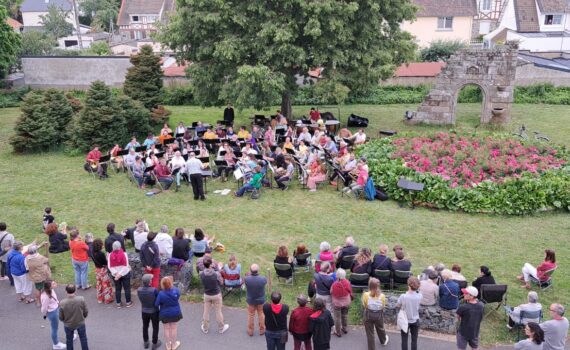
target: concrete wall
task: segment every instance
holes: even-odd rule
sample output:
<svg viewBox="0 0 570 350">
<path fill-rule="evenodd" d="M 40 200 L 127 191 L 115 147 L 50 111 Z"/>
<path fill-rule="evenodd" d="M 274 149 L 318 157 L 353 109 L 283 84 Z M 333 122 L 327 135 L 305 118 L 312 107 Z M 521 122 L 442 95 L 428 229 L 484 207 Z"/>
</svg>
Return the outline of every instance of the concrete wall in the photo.
<svg viewBox="0 0 570 350">
<path fill-rule="evenodd" d="M 129 57 L 109 56 L 110 57 L 22 57 L 22 63 L 23 71 L 25 75 L 25 84 L 33 88 L 55 87 L 65 89 L 77 88 L 82 89 L 88 88 L 93 81 L 102 80 L 108 85 L 117 87 L 122 85 L 128 68 L 132 66 L 129 61 Z"/>
<path fill-rule="evenodd" d="M 515 83 L 516 86 L 526 86 L 541 83 L 550 83 L 556 86 L 570 86 L 570 72 L 566 72 L 550 69 L 541 68 L 529 63 L 517 67 Z"/>
<path fill-rule="evenodd" d="M 413 22 L 404 22 L 402 25 L 402 29 L 409 32 L 416 37 L 416 43 L 421 47 L 425 47 L 429 46 L 431 42 L 438 40 L 461 40 L 468 43 L 471 39 L 473 17 L 453 17 L 453 28 L 450 30 L 438 30 L 438 17 L 419 17 Z"/>
</svg>

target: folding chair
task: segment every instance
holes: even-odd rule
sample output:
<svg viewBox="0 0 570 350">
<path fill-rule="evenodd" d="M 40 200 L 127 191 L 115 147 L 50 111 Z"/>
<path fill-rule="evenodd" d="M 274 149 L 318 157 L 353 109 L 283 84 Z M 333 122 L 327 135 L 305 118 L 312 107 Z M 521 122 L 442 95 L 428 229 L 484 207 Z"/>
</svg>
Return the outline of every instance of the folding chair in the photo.
<svg viewBox="0 0 570 350">
<path fill-rule="evenodd" d="M 84 165 L 84 169 L 94 177 L 92 178 L 97 178 L 98 174 L 97 173 L 97 168 L 93 169 L 90 162 L 86 162 Z"/>
<path fill-rule="evenodd" d="M 541 290 L 545 290 L 553 286 L 552 282 L 553 284 L 552 278 L 552 274 L 556 271 L 556 267 L 552 269 L 544 272 L 544 276 L 546 276 L 548 280 L 543 281 L 539 281 L 541 280 L 535 278 L 531 275 L 529 275 L 531 283 L 538 285 Z"/>
<path fill-rule="evenodd" d="M 311 254 L 312 253 L 308 252 L 306 253 L 297 255 L 294 260 L 294 266 L 293 264 L 294 272 L 297 273 L 303 273 L 310 272 L 311 270 Z M 299 261 L 303 261 L 306 263 L 302 264 L 298 264 Z"/>
<path fill-rule="evenodd" d="M 351 269 L 356 255 L 346 255 L 342 256 L 340 263 L 338 267 L 347 270 L 351 271 L 349 270 Z"/>
<path fill-rule="evenodd" d="M 373 276 L 379 280 L 383 286 L 388 285 L 390 290 L 393 288 L 392 283 L 392 271 L 390 270 L 383 270 L 375 269 L 373 272 Z"/>
<path fill-rule="evenodd" d="M 400 286 L 407 286 L 408 279 L 412 276 L 412 272 L 410 271 L 405 271 L 395 270 L 393 272 L 392 285 L 392 289 L 396 289 Z"/>
<path fill-rule="evenodd" d="M 356 291 L 363 291 L 367 289 L 368 289 L 368 282 L 370 277 L 369 274 L 365 273 L 351 273 L 349 280 L 351 284 L 352 289 Z"/>
<path fill-rule="evenodd" d="M 506 304 L 507 296 L 506 297 L 507 289 L 508 285 L 486 284 L 482 284 L 480 290 L 480 300 L 485 304 L 498 303 L 497 307 L 489 312 L 485 317 L 489 315 L 491 312 L 496 311 L 502 306 Z"/>
<path fill-rule="evenodd" d="M 517 329 L 517 334 L 516 341 L 519 342 L 521 334 L 521 330 L 525 327 L 528 322 L 532 322 L 541 323 L 543 316 L 542 310 L 532 311 L 521 310 L 519 314 L 519 319 L 514 323 L 516 324 L 512 327 Z"/>
<path fill-rule="evenodd" d="M 288 284 L 287 282 L 289 279 L 279 276 L 279 271 L 286 272 L 291 272 L 291 276 L 290 281 L 291 279 L 291 283 L 293 286 L 295 282 L 294 279 L 294 271 L 293 267 L 289 264 L 284 264 L 274 263 L 274 267 L 276 271 L 276 274 L 278 281 L 279 284 Z M 283 283 L 281 282 L 282 278 L 285 282 Z"/>
</svg>

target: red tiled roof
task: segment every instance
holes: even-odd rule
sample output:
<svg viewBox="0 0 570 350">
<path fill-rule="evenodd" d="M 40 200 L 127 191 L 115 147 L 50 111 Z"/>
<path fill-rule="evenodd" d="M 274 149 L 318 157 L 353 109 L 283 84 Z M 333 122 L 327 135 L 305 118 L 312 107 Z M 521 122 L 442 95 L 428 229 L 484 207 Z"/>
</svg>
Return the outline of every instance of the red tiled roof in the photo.
<svg viewBox="0 0 570 350">
<path fill-rule="evenodd" d="M 9 17 L 6 19 L 6 23 L 11 26 L 14 30 L 19 30 L 23 25 L 19 22 L 18 21 L 13 19 Z"/>
<path fill-rule="evenodd" d="M 445 62 L 420 62 L 416 63 L 402 64 L 396 71 L 394 75 L 396 77 L 433 77 L 437 76 L 445 65 Z"/>
<path fill-rule="evenodd" d="M 308 72 L 308 75 L 313 78 L 320 78 L 324 69 L 325 68 L 319 67 L 314 69 L 313 69 Z"/>
<path fill-rule="evenodd" d="M 185 71 L 188 66 L 185 62 L 182 66 L 177 63 L 175 63 L 171 65 L 167 67 L 163 67 L 163 72 L 164 76 L 169 77 L 186 77 L 186 73 Z"/>
</svg>

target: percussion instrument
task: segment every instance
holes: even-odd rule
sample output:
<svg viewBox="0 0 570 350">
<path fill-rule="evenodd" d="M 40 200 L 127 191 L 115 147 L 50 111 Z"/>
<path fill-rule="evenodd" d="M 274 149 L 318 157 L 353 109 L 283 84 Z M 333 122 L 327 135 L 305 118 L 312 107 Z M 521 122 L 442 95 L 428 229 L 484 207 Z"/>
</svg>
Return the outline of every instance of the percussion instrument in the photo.
<svg viewBox="0 0 570 350">
<path fill-rule="evenodd" d="M 340 121 L 336 120 L 328 120 L 325 122 L 325 126 L 328 133 L 334 135 L 337 133 L 340 127 Z"/>
</svg>

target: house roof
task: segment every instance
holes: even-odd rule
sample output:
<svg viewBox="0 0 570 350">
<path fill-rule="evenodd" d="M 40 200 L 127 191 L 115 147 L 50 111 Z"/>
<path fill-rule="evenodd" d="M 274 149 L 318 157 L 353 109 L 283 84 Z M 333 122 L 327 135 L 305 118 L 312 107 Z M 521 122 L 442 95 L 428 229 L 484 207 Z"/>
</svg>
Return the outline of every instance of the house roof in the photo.
<svg viewBox="0 0 570 350">
<path fill-rule="evenodd" d="M 6 23 L 15 30 L 19 30 L 23 25 L 19 22 L 16 20 L 9 17 L 6 19 Z"/>
<path fill-rule="evenodd" d="M 478 14 L 476 0 L 413 0 L 414 4 L 419 7 L 417 17 L 432 17 L 455 16 L 461 17 L 462 16 L 475 16 Z"/>
<path fill-rule="evenodd" d="M 540 30 L 539 19 L 535 0 L 513 0 L 514 7 L 517 26 L 517 32 L 539 32 Z"/>
<path fill-rule="evenodd" d="M 130 21 L 130 15 L 134 14 L 137 15 L 159 15 L 164 4 L 165 0 L 122 0 L 121 7 L 119 12 L 118 25 L 128 25 Z"/>
<path fill-rule="evenodd" d="M 185 71 L 188 66 L 188 62 L 183 62 L 183 64 L 179 64 L 174 58 L 170 57 L 161 59 L 161 63 L 164 76 L 169 77 L 186 77 L 186 73 Z"/>
<path fill-rule="evenodd" d="M 446 64 L 445 62 L 420 62 L 416 63 L 402 64 L 396 71 L 394 75 L 396 77 L 434 77 L 438 75 Z"/>
<path fill-rule="evenodd" d="M 531 55 L 522 53 L 519 53 L 518 56 L 519 60 L 535 64 L 533 66 L 550 69 L 567 72 L 570 72 L 570 59 L 562 58 L 550 59 L 538 56 Z"/>
<path fill-rule="evenodd" d="M 561 13 L 570 12 L 570 0 L 537 0 L 537 3 L 542 13 Z"/>
<path fill-rule="evenodd" d="M 70 0 L 24 0 L 20 7 L 21 13 L 28 12 L 47 12 L 50 5 L 54 5 L 57 7 L 66 11 L 72 11 L 72 6 Z"/>
</svg>

